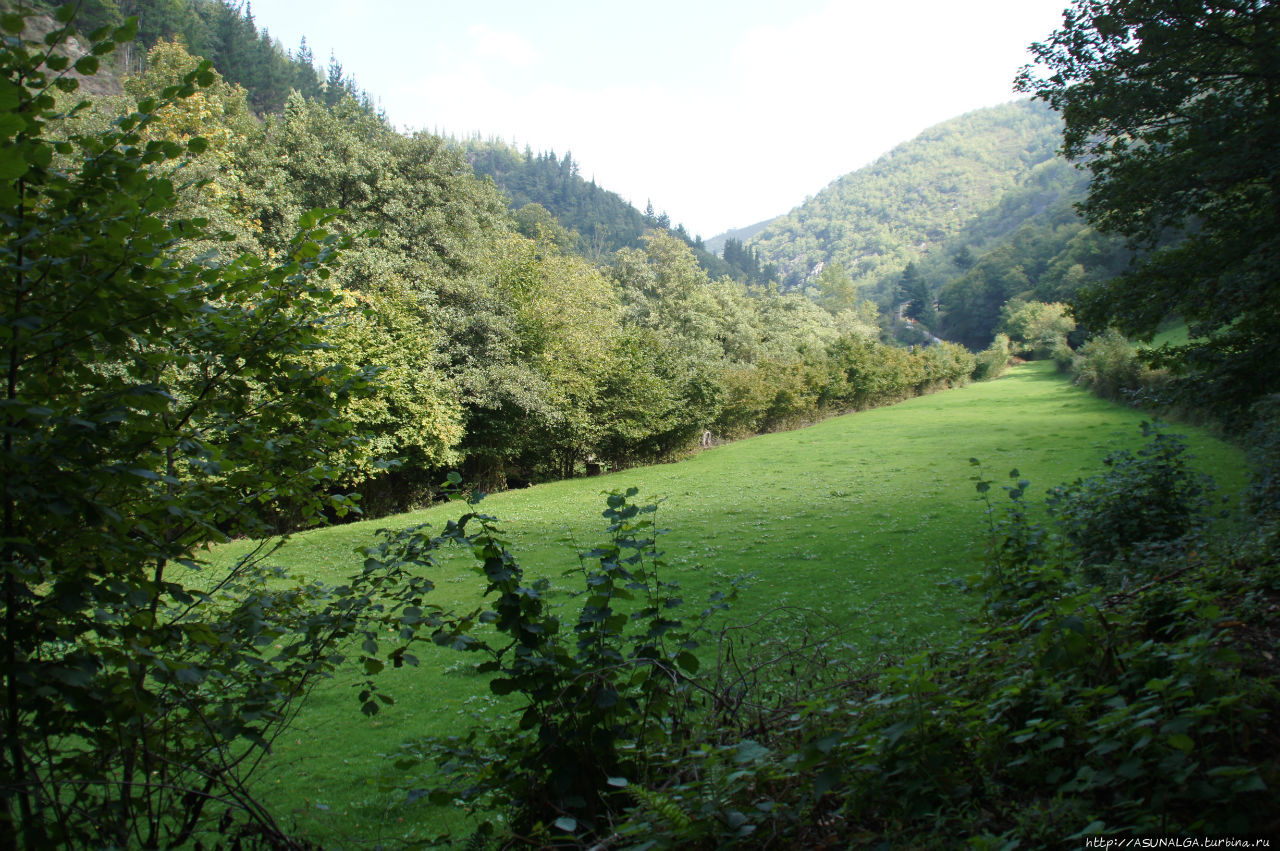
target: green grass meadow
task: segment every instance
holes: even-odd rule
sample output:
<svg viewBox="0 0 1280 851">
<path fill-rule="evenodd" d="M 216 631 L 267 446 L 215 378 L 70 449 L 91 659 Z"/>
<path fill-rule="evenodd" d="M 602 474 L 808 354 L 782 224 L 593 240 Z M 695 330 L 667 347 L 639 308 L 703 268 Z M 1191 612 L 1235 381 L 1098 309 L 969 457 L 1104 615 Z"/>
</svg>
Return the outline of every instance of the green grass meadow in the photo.
<svg viewBox="0 0 1280 851">
<path fill-rule="evenodd" d="M 1108 451 L 1140 445 L 1142 413 L 1091 397 L 1056 374 L 1048 362 L 1017 367 L 1003 378 L 821 422 L 805 429 L 744 440 L 699 453 L 688 460 L 498 494 L 485 499 L 483 511 L 498 517 L 515 555 L 529 574 L 546 576 L 568 588 L 576 551 L 603 539 L 603 493 L 635 486 L 641 499 L 662 499 L 658 524 L 671 532 L 662 541 L 671 577 L 681 582 L 689 616 L 700 610 L 709 593 L 735 575 L 752 577 L 727 617 L 744 621 L 783 605 L 809 610 L 813 619 L 843 630 L 854 654 L 899 653 L 952 638 L 975 604 L 950 581 L 976 573 L 983 548 L 984 507 L 975 494 L 969 457 L 976 457 L 999 483 L 1015 466 L 1032 484 L 1030 499 L 1037 503 L 1047 487 L 1097 472 Z M 405 793 L 388 787 L 407 780 L 385 756 L 417 736 L 464 733 L 472 724 L 505 724 L 506 708 L 488 693 L 484 680 L 467 671 L 475 657 L 424 647 L 421 667 L 387 673 L 384 686 L 398 701 L 373 719 L 361 714 L 350 681 L 340 677 L 321 685 L 257 777 L 255 789 L 285 823 L 332 847 L 396 845 L 458 825 L 459 814 L 399 806 Z M 375 529 L 427 522 L 438 528 L 465 509 L 455 504 L 385 519 L 324 529 L 297 536 L 273 558 L 295 576 L 337 582 L 359 567 L 355 549 L 373 541 Z M 1198 468 L 1213 475 L 1226 493 L 1244 483 L 1241 452 L 1189 426 L 1176 429 L 1189 438 Z M 446 559 L 434 579 L 442 606 L 475 607 L 483 582 L 461 555 Z M 232 544 L 215 552 L 215 560 L 231 560 L 242 545 Z"/>
</svg>

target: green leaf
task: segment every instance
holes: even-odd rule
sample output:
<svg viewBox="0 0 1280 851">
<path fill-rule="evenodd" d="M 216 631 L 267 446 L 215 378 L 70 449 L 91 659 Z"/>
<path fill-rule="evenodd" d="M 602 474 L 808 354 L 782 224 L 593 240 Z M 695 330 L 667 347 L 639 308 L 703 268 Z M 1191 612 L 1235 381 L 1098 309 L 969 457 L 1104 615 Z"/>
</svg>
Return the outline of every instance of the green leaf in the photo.
<svg viewBox="0 0 1280 851">
<path fill-rule="evenodd" d="M 25 19 L 23 15 L 12 13 L 0 15 L 0 28 L 9 33 L 16 35 L 21 34 L 25 28 Z M 64 7 L 57 10 L 61 13 Z"/>
<path fill-rule="evenodd" d="M 86 55 L 77 60 L 74 66 L 75 70 L 79 73 L 87 76 L 96 74 L 100 66 L 100 62 L 98 58 L 92 55 Z"/>
<path fill-rule="evenodd" d="M 203 672 L 196 668 L 189 667 L 180 669 L 175 672 L 175 676 L 178 681 L 185 684 L 194 685 L 200 683 L 203 679 Z"/>
<path fill-rule="evenodd" d="M 561 816 L 553 822 L 554 826 L 558 829 L 565 832 L 572 832 L 576 830 L 578 823 L 573 817 L 565 816 Z"/>
<path fill-rule="evenodd" d="M 834 765 L 827 765 L 818 776 L 815 781 L 814 793 L 816 797 L 821 797 L 826 794 L 840 782 L 841 774 L 839 767 Z"/>
<path fill-rule="evenodd" d="M 21 151 L 13 148 L 0 149 L 0 180 L 10 181 L 25 175 L 31 166 L 22 155 Z"/>
<path fill-rule="evenodd" d="M 1169 737 L 1168 741 L 1169 745 L 1185 753 L 1189 753 L 1194 747 L 1194 742 L 1189 736 L 1179 733 Z"/>
<path fill-rule="evenodd" d="M 1263 791 L 1267 789 L 1267 785 L 1261 776 L 1254 774 L 1233 782 L 1231 787 L 1233 792 L 1241 793 L 1259 791 Z"/>
<path fill-rule="evenodd" d="M 824 754 L 828 753 L 840 742 L 842 738 L 840 734 L 832 734 L 816 741 L 814 744 L 818 751 Z"/>
<path fill-rule="evenodd" d="M 1105 822 L 1100 820 L 1096 820 L 1091 822 L 1079 831 L 1067 837 L 1069 839 L 1077 839 L 1085 836 L 1096 835 L 1105 831 L 1107 826 Z"/>
<path fill-rule="evenodd" d="M 111 32 L 111 40 L 121 44 L 127 43 L 132 41 L 136 38 L 138 25 L 138 19 L 135 15 L 127 18 L 124 24 Z"/>
<path fill-rule="evenodd" d="M 754 762 L 758 762 L 766 758 L 770 753 L 769 749 L 752 740 L 746 739 L 739 743 L 734 757 L 734 761 L 739 764 L 745 764 Z"/>
</svg>

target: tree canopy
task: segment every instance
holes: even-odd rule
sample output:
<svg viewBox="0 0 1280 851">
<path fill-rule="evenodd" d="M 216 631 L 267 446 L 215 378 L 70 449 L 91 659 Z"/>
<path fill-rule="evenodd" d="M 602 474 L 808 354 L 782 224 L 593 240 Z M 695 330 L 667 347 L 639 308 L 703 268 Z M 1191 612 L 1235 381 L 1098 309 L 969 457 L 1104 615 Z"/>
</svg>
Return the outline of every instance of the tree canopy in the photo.
<svg viewBox="0 0 1280 851">
<path fill-rule="evenodd" d="M 1128 334 L 1149 340 L 1163 320 L 1174 315 L 1187 321 L 1193 339 L 1183 346 L 1165 346 L 1147 355 L 1152 364 L 1170 366 L 1184 375 L 1183 389 L 1214 400 L 1226 416 L 1241 415 L 1257 397 L 1280 389 L 1275 331 L 1280 321 L 1280 288 L 1276 271 L 1280 255 L 1280 7 L 1266 0 L 1080 0 L 1064 14 L 1063 27 L 1033 49 L 1037 62 L 1023 70 L 1018 85 L 1060 111 L 1065 122 L 1064 153 L 1087 166 L 1093 178 L 1082 212 L 1100 231 L 1123 235 L 1142 255 L 1126 274 L 1085 289 L 1076 300 L 1077 317 L 1096 329 L 1112 323 Z"/>
</svg>

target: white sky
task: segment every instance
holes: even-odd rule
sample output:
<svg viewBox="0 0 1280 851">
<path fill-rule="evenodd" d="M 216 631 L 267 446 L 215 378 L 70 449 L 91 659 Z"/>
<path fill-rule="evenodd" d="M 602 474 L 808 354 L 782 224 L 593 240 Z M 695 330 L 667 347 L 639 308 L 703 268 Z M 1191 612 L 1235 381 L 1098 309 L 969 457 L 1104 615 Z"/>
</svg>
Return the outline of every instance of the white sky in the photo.
<svg viewBox="0 0 1280 851">
<path fill-rule="evenodd" d="M 252 0 L 254 19 L 295 52 L 304 34 L 319 66 L 327 64 L 331 49 L 359 86 L 371 92 L 397 127 L 495 138 L 539 150 L 571 151 L 583 174 L 643 209 L 647 201 L 704 238 L 785 213 L 836 178 L 869 162 L 928 127 L 969 110 L 1013 100 L 1012 79 L 1029 57 L 1025 47 L 1058 27 L 1067 0 L 657 0 L 621 4 L 603 0 L 299 0 Z"/>
</svg>

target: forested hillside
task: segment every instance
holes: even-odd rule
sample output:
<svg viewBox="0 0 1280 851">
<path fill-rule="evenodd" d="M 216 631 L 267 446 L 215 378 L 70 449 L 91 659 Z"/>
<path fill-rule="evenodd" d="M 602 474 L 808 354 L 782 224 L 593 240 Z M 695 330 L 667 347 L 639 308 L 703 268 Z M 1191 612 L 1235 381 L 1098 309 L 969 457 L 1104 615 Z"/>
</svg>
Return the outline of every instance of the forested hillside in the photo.
<svg viewBox="0 0 1280 851">
<path fill-rule="evenodd" d="M 180 39 L 191 53 L 209 60 L 226 81 L 246 88 L 250 107 L 259 114 L 280 112 L 292 90 L 309 99 L 319 99 L 331 106 L 347 96 L 353 96 L 367 108 L 373 109 L 373 96 L 359 88 L 353 75 L 345 70 L 336 56 L 329 57 L 323 73 L 314 66 L 325 59 L 313 56 L 305 41 L 291 50 L 277 43 L 267 30 L 258 28 L 252 12 L 252 4 L 210 0 L 35 0 L 19 4 L 25 9 L 47 14 L 63 7 L 76 10 L 74 26 L 83 41 L 99 27 L 118 27 L 129 18 L 137 19 L 136 37 L 108 56 L 106 64 L 92 79 L 109 79 L 140 73 L 146 69 L 147 53 L 159 41 Z M 18 8 L 18 0 L 0 0 L 0 9 Z"/>
<path fill-rule="evenodd" d="M 1029 101 L 976 112 L 935 127 L 868 167 L 844 177 L 786 217 L 776 220 L 748 245 L 762 254 L 789 264 L 785 279 L 821 300 L 833 277 L 848 276 L 848 286 L 879 303 L 887 315 L 909 301 L 908 315 L 922 320 L 931 332 L 975 350 L 988 346 L 999 328 L 1002 308 L 1011 301 L 1065 302 L 1084 286 L 1107 280 L 1125 270 L 1132 255 L 1121 240 L 1100 235 L 1082 219 L 1076 207 L 1087 195 L 1088 175 L 1056 154 L 1061 141 L 1059 120 L 1042 106 Z"/>
<path fill-rule="evenodd" d="M 925 256 L 1000 203 L 1002 197 L 1029 179 L 1036 167 L 1053 160 L 1060 142 L 1060 120 L 1043 105 L 1025 101 L 970 113 L 936 126 L 891 151 L 872 164 L 840 178 L 791 213 L 774 220 L 750 242 L 766 261 L 779 264 L 787 286 L 799 286 L 810 280 L 825 263 L 838 262 L 856 282 L 882 295 L 888 282 L 912 260 Z"/>
<path fill-rule="evenodd" d="M 528 148 L 522 153 L 501 142 L 470 139 L 450 142 L 460 148 L 477 174 L 491 178 L 506 197 L 524 233 L 534 237 L 539 226 L 553 232 L 558 228 L 564 229 L 563 246 L 597 262 L 606 260 L 621 248 L 640 248 L 647 233 L 656 230 L 668 232 L 691 247 L 703 269 L 713 277 L 743 277 L 742 272 L 725 263 L 704 248 L 700 237 L 690 235 L 683 225 L 672 224 L 669 214 L 656 212 L 649 201 L 643 213 L 628 201 L 581 176 L 579 166 L 568 151 L 560 158 L 553 151 L 536 153 Z M 554 223 L 545 221 L 545 214 L 549 214 Z"/>
<path fill-rule="evenodd" d="M 1081 217 L 1077 208 L 1087 192 L 1087 175 L 1060 157 L 1034 167 L 1018 187 L 1003 195 L 998 204 L 977 217 L 935 251 L 928 252 L 915 263 L 931 297 L 936 301 L 939 317 L 935 329 L 939 334 L 976 350 L 988 345 L 998 328 L 1002 307 L 1010 301 L 1067 302 L 1084 286 L 1109 279 L 1126 269 L 1132 254 L 1121 239 L 1100 234 Z"/>
<path fill-rule="evenodd" d="M 490 177 L 508 198 L 513 211 L 530 204 L 537 204 L 548 210 L 561 225 L 573 234 L 578 245 L 584 252 L 597 259 L 603 258 L 624 247 L 640 247 L 642 237 L 655 223 L 648 222 L 639 210 L 616 194 L 598 187 L 595 182 L 581 177 L 578 166 L 569 152 L 558 158 L 554 152 L 534 153 L 529 149 L 521 153 L 501 142 L 466 140 L 458 143 L 468 161 L 478 174 Z"/>
<path fill-rule="evenodd" d="M 327 279 L 355 313 L 332 328 L 332 358 L 353 359 L 379 372 L 379 395 L 352 405 L 348 421 L 368 436 L 361 448 L 343 457 L 342 487 L 361 486 L 368 511 L 380 511 L 422 500 L 449 466 L 487 489 L 576 474 L 588 465 L 617 467 L 671 456 L 708 430 L 726 437 L 802 422 L 833 411 L 877 404 L 967 379 L 966 353 L 948 349 L 908 355 L 876 343 L 875 309 L 855 299 L 821 307 L 801 295 L 749 290 L 743 282 L 709 276 L 681 229 L 665 230 L 665 216 L 644 215 L 578 176 L 571 157 L 518 157 L 505 188 L 514 192 L 527 177 L 529 192 L 598 227 L 594 253 L 532 201 L 512 211 L 494 183 L 476 176 L 461 148 L 431 134 L 402 135 L 345 91 L 335 104 L 294 91 L 277 114 L 257 115 L 249 91 L 199 66 L 182 42 L 161 40 L 147 52 L 144 72 L 125 77 L 124 94 L 91 101 L 69 126 L 99 133 L 140 101 L 169 102 L 139 133 L 139 143 L 200 145 L 187 154 L 172 215 L 203 217 L 214 230 L 198 242 L 211 258 L 283 256 L 299 219 L 309 209 L 340 209 L 328 231 L 350 241 Z M 207 84 L 176 98 L 172 89 L 197 72 Z M 757 280 L 763 272 L 748 251 L 738 260 Z M 614 243 L 603 221 L 613 221 L 629 244 Z M 492 147 L 490 160 L 506 162 L 510 151 Z"/>
<path fill-rule="evenodd" d="M 1075 205 L 1080 197 L 1073 194 L 1031 218 L 980 253 L 968 252 L 964 248 L 943 254 L 935 265 L 930 257 L 921 265 L 933 274 L 943 267 L 934 289 L 940 315 L 939 334 L 975 349 L 988 346 L 998 328 L 1002 307 L 1011 301 L 1068 302 L 1084 286 L 1110 279 L 1127 268 L 1131 255 L 1121 240 L 1100 234 L 1081 219 Z M 1054 165 L 1065 170 L 1069 166 L 1058 160 Z M 957 271 L 946 274 L 948 264 Z"/>
</svg>

